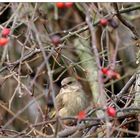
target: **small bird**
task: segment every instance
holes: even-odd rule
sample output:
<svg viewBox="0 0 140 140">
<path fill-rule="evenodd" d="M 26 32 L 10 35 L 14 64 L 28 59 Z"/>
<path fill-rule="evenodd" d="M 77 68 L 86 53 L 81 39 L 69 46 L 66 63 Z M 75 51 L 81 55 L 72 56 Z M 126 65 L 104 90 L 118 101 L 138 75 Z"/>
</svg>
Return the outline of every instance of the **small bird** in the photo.
<svg viewBox="0 0 140 140">
<path fill-rule="evenodd" d="M 66 77 L 68 78 L 64 78 L 61 83 L 62 88 L 61 88 L 59 93 L 56 97 L 56 103 L 59 113 L 60 116 L 63 117 L 73 116 L 77 115 L 80 111 L 82 111 L 88 107 L 89 103 L 88 99 L 82 88 L 81 84 L 74 78 L 72 77 Z"/>
</svg>

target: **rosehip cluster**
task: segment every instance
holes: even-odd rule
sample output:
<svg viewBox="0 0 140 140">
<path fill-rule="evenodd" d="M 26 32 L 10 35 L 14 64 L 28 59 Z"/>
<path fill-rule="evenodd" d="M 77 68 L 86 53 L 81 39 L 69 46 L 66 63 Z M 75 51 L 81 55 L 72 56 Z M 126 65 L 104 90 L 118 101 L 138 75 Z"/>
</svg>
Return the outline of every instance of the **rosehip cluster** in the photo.
<svg viewBox="0 0 140 140">
<path fill-rule="evenodd" d="M 99 24 L 104 27 L 107 27 L 105 26 L 109 25 L 113 28 L 116 29 L 118 27 L 118 23 L 112 18 L 110 19 L 102 18 L 101 20 L 100 18 Z"/>
<path fill-rule="evenodd" d="M 73 2 L 57 2 L 56 4 L 57 8 L 61 8 L 59 9 L 66 8 L 71 8 L 73 6 Z"/>
<path fill-rule="evenodd" d="M 6 45 L 9 41 L 8 36 L 9 35 L 11 30 L 8 28 L 3 28 L 2 32 L 1 32 L 0 45 L 2 47 Z"/>
<path fill-rule="evenodd" d="M 102 67 L 101 72 L 110 79 L 120 79 L 120 74 L 117 72 L 111 69 L 107 68 L 103 68 Z"/>
</svg>

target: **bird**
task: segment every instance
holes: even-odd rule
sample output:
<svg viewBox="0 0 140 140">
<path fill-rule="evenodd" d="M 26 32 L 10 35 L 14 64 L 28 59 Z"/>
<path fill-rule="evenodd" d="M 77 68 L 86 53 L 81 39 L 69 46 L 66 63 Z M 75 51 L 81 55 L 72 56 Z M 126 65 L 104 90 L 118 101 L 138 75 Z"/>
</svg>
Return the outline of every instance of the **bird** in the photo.
<svg viewBox="0 0 140 140">
<path fill-rule="evenodd" d="M 88 107 L 89 103 L 89 101 L 87 97 L 82 88 L 81 84 L 73 77 L 67 77 L 63 79 L 61 83 L 61 88 L 55 99 L 56 104 L 59 114 L 59 116 L 63 117 L 76 116 L 79 112 L 84 110 Z"/>
</svg>

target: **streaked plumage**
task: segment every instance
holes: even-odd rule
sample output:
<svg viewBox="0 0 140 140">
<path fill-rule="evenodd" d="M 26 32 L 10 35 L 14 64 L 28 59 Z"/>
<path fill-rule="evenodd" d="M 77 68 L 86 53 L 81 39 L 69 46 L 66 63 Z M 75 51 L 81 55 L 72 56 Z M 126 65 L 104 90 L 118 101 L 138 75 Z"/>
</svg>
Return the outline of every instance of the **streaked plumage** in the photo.
<svg viewBox="0 0 140 140">
<path fill-rule="evenodd" d="M 71 77 L 66 77 L 68 78 L 63 79 L 61 83 L 62 87 L 59 93 L 56 97 L 56 103 L 59 111 L 59 115 L 62 117 L 74 116 L 78 114 L 79 112 L 84 110 L 88 105 L 89 103 L 87 98 L 79 82 L 75 79 Z"/>
</svg>

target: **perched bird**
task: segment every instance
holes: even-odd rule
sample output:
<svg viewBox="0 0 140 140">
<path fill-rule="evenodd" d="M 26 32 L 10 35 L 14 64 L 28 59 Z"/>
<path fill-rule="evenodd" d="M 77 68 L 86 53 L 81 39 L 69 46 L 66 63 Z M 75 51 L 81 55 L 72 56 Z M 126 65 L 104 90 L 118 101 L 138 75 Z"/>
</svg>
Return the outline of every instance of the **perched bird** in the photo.
<svg viewBox="0 0 140 140">
<path fill-rule="evenodd" d="M 68 78 L 64 78 L 61 83 L 62 87 L 60 90 L 59 94 L 56 97 L 56 103 L 59 113 L 60 116 L 63 117 L 73 116 L 77 115 L 80 111 L 82 111 L 88 107 L 89 103 L 88 99 L 82 88 L 81 84 L 74 78 L 72 77 L 66 77 Z"/>
</svg>

